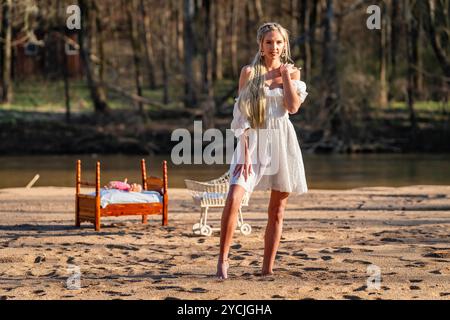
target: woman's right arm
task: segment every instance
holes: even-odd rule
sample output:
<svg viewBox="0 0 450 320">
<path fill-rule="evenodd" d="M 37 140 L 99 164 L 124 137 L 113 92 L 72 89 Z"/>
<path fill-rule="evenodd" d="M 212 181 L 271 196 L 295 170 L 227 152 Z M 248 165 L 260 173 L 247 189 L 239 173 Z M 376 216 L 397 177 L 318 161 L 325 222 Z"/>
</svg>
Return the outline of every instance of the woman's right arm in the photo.
<svg viewBox="0 0 450 320">
<path fill-rule="evenodd" d="M 245 181 L 252 171 L 250 157 L 248 150 L 249 144 L 247 133 L 249 128 L 247 127 L 242 134 L 239 135 L 240 144 L 243 149 L 240 153 L 244 155 L 243 163 L 238 163 L 233 174 L 235 175 L 243 173 Z M 250 76 L 251 70 L 251 66 L 244 66 L 241 70 L 239 81 L 239 95 L 242 90 L 248 82 Z"/>
<path fill-rule="evenodd" d="M 251 67 L 247 65 L 241 69 L 241 70 L 239 82 L 238 95 L 239 95 L 247 83 L 250 77 L 251 71 Z M 244 132 L 240 138 L 242 139 L 243 137 L 246 138 L 247 134 L 247 132 L 249 128 L 248 128 L 244 130 Z M 244 151 L 248 151 L 248 143 L 243 143 L 244 146 L 245 144 L 246 150 Z"/>
<path fill-rule="evenodd" d="M 241 91 L 245 86 L 249 79 L 251 71 L 251 67 L 247 65 L 246 64 L 241 70 L 239 81 L 239 88 L 238 95 L 239 95 Z"/>
<path fill-rule="evenodd" d="M 237 98 L 234 104 L 233 115 L 233 119 L 231 123 L 231 129 L 236 137 L 241 141 L 241 140 L 244 135 L 248 130 L 250 128 L 250 124 L 246 116 L 242 114 L 239 105 L 239 98 L 240 94 L 247 83 L 250 75 L 251 69 L 249 66 L 244 66 L 241 71 L 239 82 L 239 93 Z"/>
</svg>

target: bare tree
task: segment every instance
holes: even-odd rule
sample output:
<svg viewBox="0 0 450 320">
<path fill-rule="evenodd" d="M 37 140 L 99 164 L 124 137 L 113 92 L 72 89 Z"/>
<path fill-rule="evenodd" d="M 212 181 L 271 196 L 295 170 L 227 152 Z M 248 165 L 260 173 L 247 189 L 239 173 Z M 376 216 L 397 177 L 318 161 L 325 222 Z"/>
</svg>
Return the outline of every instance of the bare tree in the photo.
<svg viewBox="0 0 450 320">
<path fill-rule="evenodd" d="M 379 3 L 381 7 L 381 19 L 380 42 L 379 50 L 380 66 L 380 88 L 379 103 L 380 107 L 385 108 L 388 106 L 388 89 L 387 76 L 388 54 L 388 45 L 387 41 L 388 37 L 387 21 L 386 16 L 386 5 L 383 1 Z"/>
<path fill-rule="evenodd" d="M 397 59 L 398 35 L 401 29 L 400 24 L 400 0 L 392 0 L 390 19 L 390 39 L 389 43 L 390 49 L 390 56 L 389 79 L 389 87 L 391 88 L 390 92 L 389 99 L 392 98 L 392 89 L 394 86 L 394 82 L 397 76 Z"/>
<path fill-rule="evenodd" d="M 183 1 L 179 1 L 175 0 L 176 16 L 176 39 L 177 56 L 179 63 L 178 68 L 179 66 L 180 68 L 183 63 L 184 57 L 184 39 L 183 34 L 184 32 L 183 27 L 184 29 L 183 18 Z"/>
<path fill-rule="evenodd" d="M 80 52 L 85 68 L 86 75 L 91 96 L 91 98 L 94 104 L 95 113 L 106 113 L 109 111 L 104 84 L 101 80 L 101 72 L 97 74 L 91 60 L 91 49 L 93 46 L 93 41 L 92 32 L 94 25 L 97 21 L 95 16 L 98 15 L 98 8 L 95 0 L 79 0 L 80 9 L 82 14 L 82 26 L 79 35 Z M 97 25 L 97 35 L 102 32 L 101 26 Z M 101 35 L 99 39 L 102 39 Z"/>
<path fill-rule="evenodd" d="M 224 35 L 225 21 L 220 2 L 214 6 L 214 14 L 215 18 L 214 20 L 216 24 L 215 31 L 215 47 L 214 54 L 213 58 L 214 62 L 213 78 L 219 80 L 223 79 L 223 39 Z"/>
<path fill-rule="evenodd" d="M 323 58 L 323 74 L 325 79 L 324 83 L 324 97 L 325 97 L 322 116 L 326 117 L 325 124 L 325 138 L 329 138 L 334 134 L 340 133 L 339 131 L 342 125 L 341 118 L 339 111 L 341 106 L 340 101 L 340 91 L 339 78 L 337 72 L 337 61 L 338 47 L 336 37 L 337 28 L 334 7 L 334 0 L 326 0 L 325 12 L 324 13 Z"/>
<path fill-rule="evenodd" d="M 307 28 L 309 20 L 308 9 L 308 0 L 299 0 L 299 31 L 300 35 L 304 36 L 304 40 L 300 44 L 300 55 L 303 62 L 302 70 L 302 74 L 307 82 L 310 78 L 311 56 L 311 47 L 309 39 L 305 36 L 307 33 Z"/>
<path fill-rule="evenodd" d="M 11 44 L 12 36 L 12 23 L 11 19 L 12 5 L 12 0 L 2 0 L 2 25 L 1 36 L 3 40 L 2 43 L 2 103 L 9 103 L 12 101 L 12 97 L 13 93 L 11 81 L 11 68 L 12 48 Z"/>
<path fill-rule="evenodd" d="M 161 37 L 162 41 L 161 53 L 162 59 L 162 65 L 163 87 L 163 103 L 165 104 L 169 103 L 169 71 L 170 73 L 169 66 L 170 54 L 171 52 L 169 46 L 169 38 L 168 34 L 169 30 L 170 14 L 170 3 L 166 1 L 162 8 L 162 14 L 159 16 L 161 17 L 160 24 L 162 27 L 162 33 Z"/>
<path fill-rule="evenodd" d="M 68 73 L 68 62 L 66 50 L 66 30 L 64 21 L 65 19 L 64 15 L 62 16 L 58 16 L 58 20 L 60 25 L 60 52 L 63 58 L 63 62 L 61 66 L 61 72 L 63 77 L 64 87 L 64 91 L 66 115 L 66 122 L 70 124 L 71 118 L 70 92 Z M 62 3 L 59 3 L 59 12 L 64 12 L 62 9 Z"/>
<path fill-rule="evenodd" d="M 239 3 L 240 5 L 240 0 L 232 0 L 231 17 L 231 23 L 230 46 L 230 53 L 231 67 L 233 79 L 237 77 L 239 73 L 238 66 L 237 46 L 238 36 L 238 19 L 240 11 Z"/>
<path fill-rule="evenodd" d="M 155 89 L 156 87 L 155 71 L 154 46 L 152 42 L 151 22 L 145 5 L 144 0 L 140 0 L 139 5 L 142 20 L 141 29 L 141 35 L 142 41 L 144 45 L 147 70 L 149 85 L 150 89 Z"/>
<path fill-rule="evenodd" d="M 184 41 L 184 82 L 185 92 L 184 103 L 185 107 L 191 108 L 195 106 L 197 102 L 196 94 L 195 89 L 195 80 L 193 70 L 193 60 L 195 53 L 195 49 L 194 45 L 195 41 L 192 26 L 194 18 L 194 0 L 183 0 L 184 8 L 183 6 L 184 16 L 184 31 L 183 35 Z"/>
<path fill-rule="evenodd" d="M 446 78 L 447 84 L 450 84 L 450 47 L 448 37 L 448 31 L 450 28 L 448 16 L 449 0 L 425 0 L 418 3 L 421 5 L 420 9 L 423 14 L 424 22 L 424 28 L 427 33 L 427 37 L 429 40 L 439 64 L 443 71 Z"/>
<path fill-rule="evenodd" d="M 308 54 L 310 58 L 305 66 L 306 70 L 312 70 L 316 65 L 316 52 L 315 48 L 316 44 L 316 29 L 318 10 L 318 0 L 312 0 L 311 8 L 309 11 L 309 21 L 308 36 L 307 41 L 309 45 L 310 50 L 309 50 Z"/>
<path fill-rule="evenodd" d="M 407 102 L 410 118 L 411 129 L 414 136 L 418 128 L 416 116 L 414 108 L 414 79 L 415 65 L 413 49 L 414 41 L 413 37 L 414 33 L 413 29 L 414 29 L 413 23 L 412 13 L 409 0 L 404 0 L 403 7 L 403 11 L 406 30 L 406 35 L 405 39 L 406 43 L 407 59 Z"/>
<path fill-rule="evenodd" d="M 244 12 L 243 19 L 244 17 L 245 28 L 245 32 L 240 36 L 245 38 L 245 47 L 241 46 L 241 50 L 238 51 L 243 51 L 242 49 L 245 49 L 245 53 L 246 57 L 250 57 L 252 55 L 253 51 L 253 41 L 251 41 L 253 38 L 254 30 L 254 12 L 252 6 L 252 2 L 250 1 L 246 1 L 243 6 Z"/>
<path fill-rule="evenodd" d="M 132 52 L 134 67 L 134 75 L 135 81 L 136 93 L 138 97 L 142 97 L 143 76 L 141 72 L 142 66 L 142 58 L 141 60 L 142 52 L 141 43 L 139 37 L 138 24 L 133 14 L 136 12 L 136 0 L 124 0 L 123 3 L 127 16 L 130 43 L 132 48 Z M 138 108 L 140 114 L 145 117 L 144 113 L 143 104 L 141 101 L 136 101 Z"/>
<path fill-rule="evenodd" d="M 299 18 L 298 11 L 299 11 L 298 7 L 301 0 L 290 0 L 289 4 L 290 6 L 289 11 L 290 9 L 291 15 L 289 25 L 291 30 L 295 32 L 295 31 L 299 30 L 298 26 Z M 293 55 L 295 54 L 296 47 L 291 48 Z"/>
<path fill-rule="evenodd" d="M 202 117 L 204 128 L 210 128 L 214 127 L 215 107 L 213 80 L 213 60 L 212 62 L 213 54 L 213 41 L 214 31 L 212 27 L 214 23 L 214 2 L 210 0 L 203 0 L 204 8 L 203 7 L 204 24 L 204 30 L 205 38 L 203 52 L 203 74 L 202 97 L 202 108 L 203 112 Z"/>
<path fill-rule="evenodd" d="M 422 63 L 421 44 L 420 46 L 421 37 L 421 33 L 422 15 L 419 8 L 418 1 L 411 2 L 411 13 L 412 17 L 411 22 L 410 38 L 411 42 L 411 47 L 412 61 L 414 65 L 413 76 L 413 83 L 414 97 L 420 99 L 423 95 L 423 84 Z"/>
<path fill-rule="evenodd" d="M 261 23 L 264 18 L 264 14 L 262 6 L 261 0 L 254 0 L 254 6 L 256 15 L 256 19 L 258 23 Z"/>
</svg>

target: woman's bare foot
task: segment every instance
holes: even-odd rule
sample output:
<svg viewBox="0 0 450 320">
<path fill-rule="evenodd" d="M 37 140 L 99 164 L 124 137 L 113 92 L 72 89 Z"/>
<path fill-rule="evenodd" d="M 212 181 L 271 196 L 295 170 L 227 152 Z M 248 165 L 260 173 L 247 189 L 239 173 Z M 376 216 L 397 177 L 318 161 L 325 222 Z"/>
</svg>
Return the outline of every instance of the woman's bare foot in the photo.
<svg viewBox="0 0 450 320">
<path fill-rule="evenodd" d="M 218 262 L 217 267 L 217 271 L 216 275 L 220 280 L 224 280 L 228 278 L 227 272 L 229 267 L 229 265 L 228 260 L 223 260 L 219 259 Z"/>
<path fill-rule="evenodd" d="M 262 276 L 270 276 L 274 275 L 274 272 L 270 270 L 271 271 L 262 270 L 261 275 Z"/>
</svg>

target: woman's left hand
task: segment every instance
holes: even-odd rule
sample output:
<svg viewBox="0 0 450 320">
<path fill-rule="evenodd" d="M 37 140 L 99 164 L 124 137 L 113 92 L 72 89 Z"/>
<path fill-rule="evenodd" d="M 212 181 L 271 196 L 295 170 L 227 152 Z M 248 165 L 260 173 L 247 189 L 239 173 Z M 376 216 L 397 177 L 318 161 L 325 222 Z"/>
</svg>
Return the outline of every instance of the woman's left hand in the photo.
<svg viewBox="0 0 450 320">
<path fill-rule="evenodd" d="M 295 64 L 283 64 L 280 66 L 280 70 L 281 76 L 288 75 L 297 72 L 295 71 L 300 70 L 293 65 Z"/>
</svg>

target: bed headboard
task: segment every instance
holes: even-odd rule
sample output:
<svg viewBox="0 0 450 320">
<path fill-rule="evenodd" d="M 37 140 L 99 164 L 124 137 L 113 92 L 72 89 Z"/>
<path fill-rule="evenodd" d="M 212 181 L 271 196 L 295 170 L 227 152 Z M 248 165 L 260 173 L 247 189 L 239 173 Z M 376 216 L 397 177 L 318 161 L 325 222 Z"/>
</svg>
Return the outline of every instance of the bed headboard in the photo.
<svg viewBox="0 0 450 320">
<path fill-rule="evenodd" d="M 146 190 L 151 191 L 157 191 L 163 194 L 164 183 L 162 179 L 157 177 L 151 176 L 146 178 Z"/>
<path fill-rule="evenodd" d="M 141 161 L 142 181 L 144 190 L 153 191 L 157 191 L 162 195 L 166 194 L 167 192 L 167 162 L 163 160 L 163 166 L 162 170 L 163 178 L 160 178 L 155 176 L 151 176 L 147 177 L 145 160 L 143 158 Z"/>
</svg>

